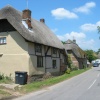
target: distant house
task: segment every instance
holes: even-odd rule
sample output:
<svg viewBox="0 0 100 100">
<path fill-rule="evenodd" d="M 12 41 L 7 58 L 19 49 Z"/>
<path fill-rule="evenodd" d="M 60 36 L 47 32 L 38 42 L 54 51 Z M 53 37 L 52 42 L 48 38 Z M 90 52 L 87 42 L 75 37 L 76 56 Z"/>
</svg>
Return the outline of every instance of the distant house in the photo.
<svg viewBox="0 0 100 100">
<path fill-rule="evenodd" d="M 54 33 L 46 26 L 45 21 L 44 19 L 40 19 L 40 21 L 38 21 L 34 19 L 31 18 L 31 11 L 28 9 L 22 11 L 24 12 L 21 12 L 17 10 L 10 6 L 6 6 L 0 10 L 0 73 L 3 73 L 4 75 L 8 75 L 12 74 L 13 78 L 15 74 L 15 71 L 23 71 L 27 72 L 30 77 L 32 75 L 43 74 L 47 72 L 54 73 L 58 73 L 61 71 L 61 67 L 64 63 L 65 55 L 67 54 L 64 54 L 64 46 Z"/>
<path fill-rule="evenodd" d="M 70 41 L 72 40 L 67 40 L 64 45 L 65 47 L 65 49 L 70 56 L 72 61 L 73 65 L 76 66 L 80 69 L 84 68 L 84 66 L 87 66 L 87 60 L 85 52 L 76 44 L 76 40 Z"/>
</svg>

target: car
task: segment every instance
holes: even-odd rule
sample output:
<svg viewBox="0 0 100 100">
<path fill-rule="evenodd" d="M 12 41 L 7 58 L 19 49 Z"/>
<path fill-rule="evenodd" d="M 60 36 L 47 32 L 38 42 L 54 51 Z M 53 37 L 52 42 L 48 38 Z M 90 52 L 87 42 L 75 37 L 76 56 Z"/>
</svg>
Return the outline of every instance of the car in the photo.
<svg viewBox="0 0 100 100">
<path fill-rule="evenodd" d="M 99 63 L 95 63 L 94 62 L 93 67 L 99 67 Z"/>
</svg>

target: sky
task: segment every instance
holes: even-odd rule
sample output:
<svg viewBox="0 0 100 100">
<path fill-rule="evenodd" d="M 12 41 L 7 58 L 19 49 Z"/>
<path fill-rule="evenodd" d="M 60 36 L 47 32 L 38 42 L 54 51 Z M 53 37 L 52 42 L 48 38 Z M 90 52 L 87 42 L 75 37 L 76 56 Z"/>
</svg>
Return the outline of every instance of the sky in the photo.
<svg viewBox="0 0 100 100">
<path fill-rule="evenodd" d="M 97 26 L 100 26 L 100 9 L 99 11 L 100 4 L 100 0 L 3 0 L 0 4 L 0 9 L 8 5 L 10 5 L 16 9 L 22 12 L 23 10 L 28 8 L 29 9 L 32 11 L 32 18 L 36 19 L 37 20 L 41 20 L 39 19 L 43 18 L 45 19 L 45 23 L 57 36 L 61 41 L 67 41 L 68 39 L 72 40 L 75 39 L 77 44 L 84 50 L 91 50 L 98 51 L 98 50 L 100 47 L 100 40 L 99 38 L 100 34 L 98 34 Z"/>
</svg>

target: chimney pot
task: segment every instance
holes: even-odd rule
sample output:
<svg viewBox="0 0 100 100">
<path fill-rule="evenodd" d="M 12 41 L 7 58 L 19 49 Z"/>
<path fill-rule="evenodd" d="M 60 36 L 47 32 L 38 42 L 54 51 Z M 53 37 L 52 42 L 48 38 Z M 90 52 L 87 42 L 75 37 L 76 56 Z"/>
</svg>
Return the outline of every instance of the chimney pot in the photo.
<svg viewBox="0 0 100 100">
<path fill-rule="evenodd" d="M 73 43 L 76 43 L 76 41 L 77 40 L 73 39 Z"/>
<path fill-rule="evenodd" d="M 40 22 L 45 23 L 45 19 L 41 18 L 43 19 L 40 19 Z"/>
</svg>

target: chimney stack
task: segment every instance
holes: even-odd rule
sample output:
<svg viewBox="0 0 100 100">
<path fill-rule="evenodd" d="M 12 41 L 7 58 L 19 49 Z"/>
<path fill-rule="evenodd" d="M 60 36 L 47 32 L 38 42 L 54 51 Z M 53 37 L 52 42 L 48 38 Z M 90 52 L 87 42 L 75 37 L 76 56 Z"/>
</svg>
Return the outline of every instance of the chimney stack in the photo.
<svg viewBox="0 0 100 100">
<path fill-rule="evenodd" d="M 40 19 L 40 22 L 45 23 L 45 19 L 41 18 L 43 19 Z"/>
<path fill-rule="evenodd" d="M 76 41 L 77 40 L 73 39 L 73 43 L 76 43 Z"/>
<path fill-rule="evenodd" d="M 28 9 L 24 10 L 23 11 L 22 18 L 23 22 L 24 20 L 28 26 L 29 30 L 30 29 L 32 28 L 31 23 L 31 11 Z"/>
</svg>

